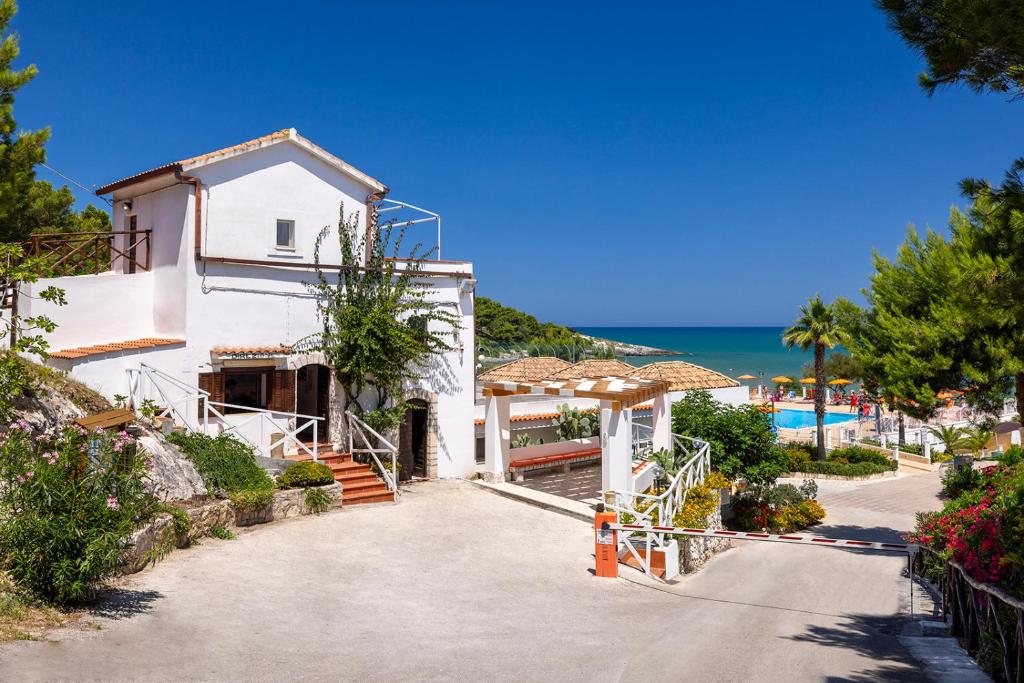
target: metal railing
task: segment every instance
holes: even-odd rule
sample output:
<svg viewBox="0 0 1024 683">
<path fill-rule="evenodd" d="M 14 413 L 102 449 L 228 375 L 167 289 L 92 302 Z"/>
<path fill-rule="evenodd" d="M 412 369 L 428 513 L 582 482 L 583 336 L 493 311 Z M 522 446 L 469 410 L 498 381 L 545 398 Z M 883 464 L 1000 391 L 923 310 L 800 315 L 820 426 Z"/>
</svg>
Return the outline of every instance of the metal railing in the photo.
<svg viewBox="0 0 1024 683">
<path fill-rule="evenodd" d="M 368 454 L 374 462 L 389 491 L 393 493 L 396 501 L 399 494 L 397 463 L 398 448 L 392 444 L 367 424 L 351 412 L 346 410 L 347 426 L 348 450 L 354 457 L 358 454 Z M 390 470 L 384 467 L 377 454 L 390 454 L 391 466 Z M 354 441 L 357 434 L 365 446 L 357 449 Z M 367 432 L 379 442 L 382 447 L 375 447 L 368 436 Z"/>
<path fill-rule="evenodd" d="M 188 431 L 211 435 L 211 427 L 220 427 L 220 434 L 228 434 L 249 445 L 262 456 L 273 457 L 274 451 L 280 447 L 284 454 L 309 454 L 314 461 L 318 461 L 319 439 L 319 424 L 324 418 L 296 413 L 261 409 L 211 400 L 209 392 L 186 383 L 144 363 L 140 363 L 139 368 L 126 370 L 129 380 L 129 406 L 137 412 L 152 403 L 153 416 L 160 418 L 167 417 Z M 236 422 L 227 417 L 229 408 L 248 415 Z M 308 429 L 312 429 L 312 446 L 307 445 L 298 435 Z M 274 434 L 280 434 L 279 438 L 273 439 Z"/>
<path fill-rule="evenodd" d="M 671 525 L 674 517 L 685 505 L 688 493 L 693 486 L 703 483 L 711 468 L 709 443 L 695 438 L 672 434 L 677 456 L 681 455 L 684 463 L 675 474 L 662 494 L 655 495 L 632 491 L 609 491 L 613 500 L 606 502 L 606 507 L 617 512 L 622 520 L 624 514 L 632 518 L 631 523 L 650 525 Z M 644 541 L 646 552 L 642 558 L 631 541 L 632 532 L 625 531 L 620 533 L 619 539 L 648 575 L 652 575 L 649 559 L 654 547 L 663 548 L 669 543 L 665 533 L 646 533 Z"/>
<path fill-rule="evenodd" d="M 23 245 L 25 255 L 43 259 L 54 277 L 102 273 L 115 268 L 118 264 L 123 265 L 125 273 L 133 273 L 137 270 L 149 271 L 151 267 L 151 242 L 152 230 L 141 230 L 101 232 L 42 233 L 30 235 Z M 116 246 L 117 236 L 123 236 L 121 247 Z"/>
<path fill-rule="evenodd" d="M 921 551 L 913 558 L 915 573 L 931 581 L 941 593 L 943 618 L 949 614 L 952 634 L 969 654 L 978 660 L 997 680 L 1020 681 L 1024 678 L 1024 600 L 1012 596 L 996 586 L 975 580 L 957 562 L 945 560 L 929 548 L 921 547 Z"/>
</svg>

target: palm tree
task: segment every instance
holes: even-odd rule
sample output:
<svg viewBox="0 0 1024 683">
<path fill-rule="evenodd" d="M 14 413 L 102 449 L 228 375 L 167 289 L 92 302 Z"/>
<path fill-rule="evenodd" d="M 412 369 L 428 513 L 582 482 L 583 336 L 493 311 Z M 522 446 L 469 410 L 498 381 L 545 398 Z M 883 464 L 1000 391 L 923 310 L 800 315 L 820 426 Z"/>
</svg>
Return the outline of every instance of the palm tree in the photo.
<svg viewBox="0 0 1024 683">
<path fill-rule="evenodd" d="M 945 452 L 951 456 L 957 451 L 965 448 L 967 439 L 967 430 L 961 427 L 940 425 L 936 427 L 929 427 L 929 432 L 945 445 Z"/>
<path fill-rule="evenodd" d="M 824 431 L 825 397 L 826 392 L 825 353 L 826 348 L 831 349 L 840 343 L 841 333 L 833 305 L 824 303 L 817 294 L 800 308 L 800 314 L 792 326 L 783 331 L 782 340 L 787 348 L 798 347 L 804 351 L 813 347 L 814 352 L 815 392 L 815 407 L 817 431 L 817 460 L 822 461 L 826 459 Z"/>
<path fill-rule="evenodd" d="M 979 453 L 986 447 L 989 442 L 995 435 L 993 431 L 981 425 L 976 425 L 968 431 L 964 442 L 964 446 L 971 451 L 973 456 L 977 458 Z"/>
</svg>

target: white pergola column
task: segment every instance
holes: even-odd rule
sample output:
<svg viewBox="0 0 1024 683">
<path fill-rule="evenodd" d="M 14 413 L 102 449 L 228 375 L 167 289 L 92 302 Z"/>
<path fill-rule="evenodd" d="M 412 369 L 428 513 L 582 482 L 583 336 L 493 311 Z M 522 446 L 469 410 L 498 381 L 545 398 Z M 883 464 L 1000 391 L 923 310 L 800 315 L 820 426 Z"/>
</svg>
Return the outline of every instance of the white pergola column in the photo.
<svg viewBox="0 0 1024 683">
<path fill-rule="evenodd" d="M 654 451 L 665 450 L 672 452 L 673 448 L 673 443 L 671 429 L 671 417 L 669 396 L 663 394 L 653 399 L 652 414 L 652 447 Z"/>
<path fill-rule="evenodd" d="M 510 396 L 490 396 L 486 398 L 485 411 L 485 466 L 484 479 L 493 483 L 504 483 L 509 464 L 510 442 Z"/>
<path fill-rule="evenodd" d="M 602 490 L 632 491 L 632 427 L 630 417 L 631 411 L 614 410 L 612 401 L 601 400 L 600 420 L 602 455 Z"/>
</svg>

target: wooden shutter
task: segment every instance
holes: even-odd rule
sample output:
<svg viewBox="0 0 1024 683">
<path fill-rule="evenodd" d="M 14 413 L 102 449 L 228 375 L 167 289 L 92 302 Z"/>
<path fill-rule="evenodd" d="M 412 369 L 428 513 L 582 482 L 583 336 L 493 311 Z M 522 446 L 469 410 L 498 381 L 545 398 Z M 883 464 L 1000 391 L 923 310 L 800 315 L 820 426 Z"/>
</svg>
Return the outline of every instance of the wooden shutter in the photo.
<svg viewBox="0 0 1024 683">
<path fill-rule="evenodd" d="M 296 404 L 296 370 L 275 370 L 272 374 L 272 383 L 270 400 L 268 408 L 273 411 L 294 413 Z"/>
<path fill-rule="evenodd" d="M 224 402 L 224 377 L 223 373 L 218 372 L 198 373 L 198 387 L 204 391 L 209 392 L 209 397 L 211 401 L 220 402 Z M 204 412 L 202 402 L 200 402 L 198 410 L 199 417 L 202 417 Z M 218 410 L 222 410 L 222 408 L 215 406 Z"/>
</svg>

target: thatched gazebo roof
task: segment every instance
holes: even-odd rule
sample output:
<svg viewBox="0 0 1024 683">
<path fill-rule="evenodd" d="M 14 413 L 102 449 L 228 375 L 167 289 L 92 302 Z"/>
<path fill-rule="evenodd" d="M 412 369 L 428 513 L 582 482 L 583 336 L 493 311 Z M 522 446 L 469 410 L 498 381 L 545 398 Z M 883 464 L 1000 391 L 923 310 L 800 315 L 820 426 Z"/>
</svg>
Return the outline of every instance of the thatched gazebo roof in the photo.
<svg viewBox="0 0 1024 683">
<path fill-rule="evenodd" d="M 571 367 L 570 362 L 554 357 L 527 357 L 519 359 L 494 367 L 479 375 L 478 380 L 486 382 L 532 382 L 545 379 L 554 373 Z"/>
<path fill-rule="evenodd" d="M 725 375 L 697 365 L 681 361 L 669 361 L 652 363 L 635 369 L 630 376 L 641 378 L 668 381 L 671 391 L 683 391 L 735 387 L 741 386 L 739 382 Z"/>
<path fill-rule="evenodd" d="M 550 374 L 546 379 L 571 379 L 613 377 L 626 377 L 635 376 L 636 367 L 615 359 L 587 359 Z"/>
</svg>

